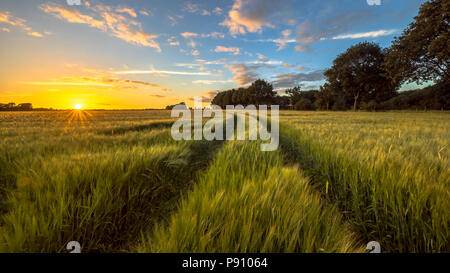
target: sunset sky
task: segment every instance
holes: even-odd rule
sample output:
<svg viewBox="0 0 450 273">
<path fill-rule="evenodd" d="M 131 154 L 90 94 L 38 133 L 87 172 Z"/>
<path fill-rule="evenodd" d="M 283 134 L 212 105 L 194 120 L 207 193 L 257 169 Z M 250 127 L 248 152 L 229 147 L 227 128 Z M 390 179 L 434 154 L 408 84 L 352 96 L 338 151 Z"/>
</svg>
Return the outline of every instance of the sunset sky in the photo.
<svg viewBox="0 0 450 273">
<path fill-rule="evenodd" d="M 138 108 L 160 108 L 183 101 L 190 105 L 194 96 L 203 96 L 205 100 L 213 96 L 216 91 L 245 85 L 261 77 L 271 82 L 278 91 L 299 84 L 306 90 L 317 88 L 324 83 L 323 70 L 330 67 L 334 58 L 352 45 L 364 41 L 373 41 L 386 48 L 413 19 L 424 0 L 381 0 L 381 5 L 369 5 L 367 0 L 287 0 L 283 1 L 265 0 L 214 0 L 194 1 L 157 0 L 113 1 L 81 0 L 81 5 L 68 5 L 66 0 L 43 1 L 39 0 L 1 0 L 0 5 L 0 103 L 14 102 L 18 103 L 31 102 L 35 107 L 72 108 L 79 103 L 85 108 L 119 109 Z"/>
</svg>

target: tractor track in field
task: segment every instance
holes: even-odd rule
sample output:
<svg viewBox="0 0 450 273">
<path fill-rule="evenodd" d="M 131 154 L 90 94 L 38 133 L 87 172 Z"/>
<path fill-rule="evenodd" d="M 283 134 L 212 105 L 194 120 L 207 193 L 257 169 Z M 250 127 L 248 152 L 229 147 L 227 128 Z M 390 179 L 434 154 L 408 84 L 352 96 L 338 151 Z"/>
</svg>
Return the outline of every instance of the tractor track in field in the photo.
<svg viewBox="0 0 450 273">
<path fill-rule="evenodd" d="M 443 185 L 434 185 L 429 192 L 424 190 L 422 184 L 416 184 L 411 181 L 409 183 L 396 185 L 391 173 L 387 172 L 384 165 L 378 166 L 367 166 L 353 158 L 349 158 L 342 154 L 337 155 L 333 149 L 317 143 L 312 138 L 302 138 L 302 133 L 286 125 L 281 125 L 280 130 L 280 144 L 286 161 L 292 164 L 299 164 L 301 169 L 308 175 L 325 202 L 337 205 L 341 213 L 358 236 L 360 242 L 378 241 L 384 252 L 437 252 L 448 251 L 448 230 L 446 233 L 444 226 L 449 224 L 445 211 L 448 200 L 438 194 Z M 416 198 L 423 198 L 436 206 L 435 210 L 442 210 L 439 214 L 432 214 L 427 207 L 410 207 L 416 203 Z M 407 214 L 419 215 L 413 219 Z M 418 221 L 429 224 L 417 225 Z M 420 233 L 421 237 L 416 237 L 415 233 Z"/>
</svg>

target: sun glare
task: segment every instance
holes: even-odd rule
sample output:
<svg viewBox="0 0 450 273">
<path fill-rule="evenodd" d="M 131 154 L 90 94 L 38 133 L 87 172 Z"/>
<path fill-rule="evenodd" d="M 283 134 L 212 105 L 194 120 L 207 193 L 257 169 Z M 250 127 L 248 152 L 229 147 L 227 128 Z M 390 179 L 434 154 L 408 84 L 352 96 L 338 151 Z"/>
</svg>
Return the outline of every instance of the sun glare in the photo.
<svg viewBox="0 0 450 273">
<path fill-rule="evenodd" d="M 82 109 L 82 105 L 80 104 L 76 104 L 75 107 L 75 109 L 79 110 Z"/>
</svg>

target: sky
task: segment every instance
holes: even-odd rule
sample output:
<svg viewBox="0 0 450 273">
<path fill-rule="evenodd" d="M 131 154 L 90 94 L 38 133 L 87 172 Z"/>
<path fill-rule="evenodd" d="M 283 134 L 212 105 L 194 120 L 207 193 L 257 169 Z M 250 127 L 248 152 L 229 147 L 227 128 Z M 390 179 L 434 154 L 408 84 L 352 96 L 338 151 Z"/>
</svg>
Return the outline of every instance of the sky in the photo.
<svg viewBox="0 0 450 273">
<path fill-rule="evenodd" d="M 71 109 L 78 103 L 86 109 L 127 109 L 160 108 L 183 101 L 189 105 L 193 105 L 193 97 L 201 96 L 206 103 L 218 91 L 247 85 L 259 78 L 269 81 L 281 94 L 284 89 L 298 85 L 304 90 L 316 89 L 325 82 L 323 71 L 331 66 L 334 59 L 352 45 L 366 41 L 378 43 L 381 47 L 389 47 L 395 36 L 399 36 L 413 19 L 424 0 L 216 0 L 192 1 L 176 0 L 132 0 L 128 1 L 104 0 L 1 0 L 0 8 L 0 103 L 13 102 L 17 103 L 32 102 L 34 107 L 51 107 L 59 109 Z"/>
</svg>

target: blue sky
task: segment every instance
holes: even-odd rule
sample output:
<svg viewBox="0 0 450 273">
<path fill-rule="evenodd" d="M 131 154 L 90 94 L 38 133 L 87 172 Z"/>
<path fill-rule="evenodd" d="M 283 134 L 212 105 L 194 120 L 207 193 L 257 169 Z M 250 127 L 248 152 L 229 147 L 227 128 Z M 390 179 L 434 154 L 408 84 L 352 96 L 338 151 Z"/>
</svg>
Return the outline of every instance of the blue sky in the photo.
<svg viewBox="0 0 450 273">
<path fill-rule="evenodd" d="M 145 0 L 125 1 L 80 1 L 81 5 L 69 6 L 66 0 L 53 1 L 29 0 L 24 1 L 4 0 L 0 3 L 0 56 L 2 63 L 0 70 L 0 102 L 33 102 L 36 106 L 70 108 L 79 102 L 90 108 L 158 108 L 170 103 L 185 101 L 189 104 L 193 96 L 204 96 L 205 100 L 213 95 L 216 91 L 245 85 L 258 78 L 263 78 L 271 82 L 279 90 L 299 84 L 305 89 L 316 88 L 324 83 L 323 70 L 331 66 L 333 59 L 352 45 L 365 41 L 375 42 L 387 48 L 395 36 L 399 34 L 413 19 L 424 0 L 381 0 L 378 6 L 375 0 L 335 0 L 313 1 L 294 0 L 276 1 L 261 0 L 199 1 Z"/>
</svg>

